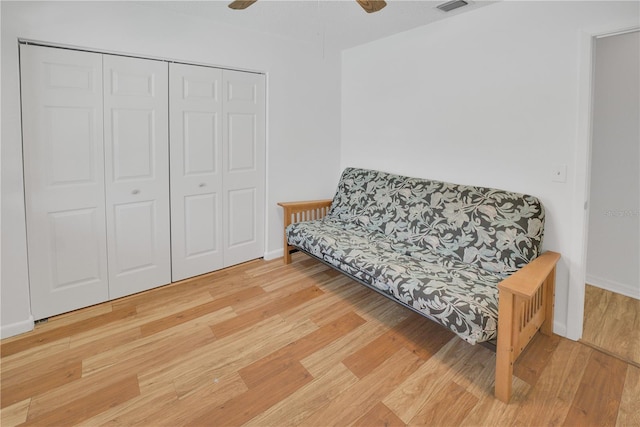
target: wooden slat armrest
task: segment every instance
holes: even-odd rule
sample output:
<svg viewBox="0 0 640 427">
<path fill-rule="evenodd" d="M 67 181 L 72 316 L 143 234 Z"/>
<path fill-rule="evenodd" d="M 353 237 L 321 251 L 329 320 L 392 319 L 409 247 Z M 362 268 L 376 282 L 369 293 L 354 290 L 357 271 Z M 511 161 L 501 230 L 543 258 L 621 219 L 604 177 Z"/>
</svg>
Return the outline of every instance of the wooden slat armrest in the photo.
<svg viewBox="0 0 640 427">
<path fill-rule="evenodd" d="M 299 209 L 304 210 L 325 207 L 330 206 L 332 202 L 332 199 L 323 199 L 319 200 L 304 201 L 284 202 L 280 202 L 277 204 L 285 209 Z"/>
<path fill-rule="evenodd" d="M 291 261 L 290 251 L 294 248 L 287 243 L 286 229 L 290 224 L 307 220 L 315 220 L 323 218 L 327 214 L 332 203 L 332 199 L 323 199 L 319 200 L 302 201 L 288 202 L 279 202 L 278 205 L 282 207 L 284 212 L 283 224 L 284 226 L 284 260 L 285 264 L 289 264 Z"/>
<path fill-rule="evenodd" d="M 509 277 L 498 284 L 499 291 L 498 332 L 496 355 L 495 395 L 500 400 L 508 404 L 511 395 L 513 370 L 513 364 L 538 330 L 549 337 L 553 332 L 554 297 L 556 265 L 561 254 L 549 251 L 544 253 Z"/>
<path fill-rule="evenodd" d="M 523 298 L 531 298 L 553 270 L 555 267 L 560 257 L 559 253 L 548 251 L 542 254 L 512 275 L 502 281 L 498 285 L 498 289 L 502 291 L 507 291 Z"/>
</svg>

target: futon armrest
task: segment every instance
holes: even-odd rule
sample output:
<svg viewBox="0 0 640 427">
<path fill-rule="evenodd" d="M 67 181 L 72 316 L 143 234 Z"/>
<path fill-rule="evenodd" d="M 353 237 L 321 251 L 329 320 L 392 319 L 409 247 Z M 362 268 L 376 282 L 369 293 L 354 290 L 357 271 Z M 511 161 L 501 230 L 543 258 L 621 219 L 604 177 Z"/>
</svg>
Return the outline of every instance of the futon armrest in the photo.
<svg viewBox="0 0 640 427">
<path fill-rule="evenodd" d="M 553 324 L 555 277 L 556 265 L 560 257 L 559 253 L 548 251 L 539 256 L 531 262 L 498 284 L 499 293 L 498 332 L 496 358 L 495 396 L 501 401 L 508 403 L 511 395 L 513 370 L 513 364 L 538 330 L 546 335 L 551 336 L 553 332 Z"/>
<path fill-rule="evenodd" d="M 295 211 L 302 211 L 330 206 L 332 202 L 332 199 L 323 199 L 319 200 L 304 201 L 284 202 L 279 202 L 278 205 L 282 207 L 286 210 Z"/>
<path fill-rule="evenodd" d="M 542 254 L 513 274 L 499 283 L 497 288 L 501 291 L 507 291 L 517 296 L 524 298 L 531 298 L 554 269 L 560 257 L 559 253 L 548 251 Z"/>
<path fill-rule="evenodd" d="M 326 216 L 332 203 L 332 199 L 323 199 L 321 200 L 302 201 L 292 202 L 279 202 L 278 205 L 282 207 L 284 211 L 283 226 L 284 224 L 284 260 L 285 264 L 289 264 L 291 262 L 290 251 L 294 248 L 287 243 L 286 229 L 290 224 L 304 221 L 321 219 Z"/>
</svg>

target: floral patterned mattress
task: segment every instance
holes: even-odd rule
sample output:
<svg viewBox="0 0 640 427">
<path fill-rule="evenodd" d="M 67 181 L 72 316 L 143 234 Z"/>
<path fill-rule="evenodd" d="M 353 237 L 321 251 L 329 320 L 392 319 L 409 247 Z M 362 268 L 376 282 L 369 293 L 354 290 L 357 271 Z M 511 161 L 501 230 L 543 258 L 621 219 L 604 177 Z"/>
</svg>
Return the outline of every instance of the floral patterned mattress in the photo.
<svg viewBox="0 0 640 427">
<path fill-rule="evenodd" d="M 538 256 L 541 251 L 544 226 L 544 210 L 539 200 L 531 196 L 494 189 L 461 185 L 395 175 L 377 171 L 348 168 L 343 173 L 329 213 L 324 219 L 293 224 L 286 229 L 289 243 L 311 254 L 384 293 L 446 327 L 471 344 L 492 340 L 497 337 L 498 283 Z"/>
</svg>

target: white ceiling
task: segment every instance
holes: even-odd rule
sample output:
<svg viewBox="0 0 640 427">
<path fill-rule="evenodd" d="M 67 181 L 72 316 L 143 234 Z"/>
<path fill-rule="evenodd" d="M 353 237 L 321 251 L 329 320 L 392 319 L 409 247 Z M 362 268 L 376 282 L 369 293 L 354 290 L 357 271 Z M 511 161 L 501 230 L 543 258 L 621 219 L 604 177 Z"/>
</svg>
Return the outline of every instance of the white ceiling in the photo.
<svg viewBox="0 0 640 427">
<path fill-rule="evenodd" d="M 320 43 L 327 48 L 345 49 L 374 40 L 476 9 L 495 2 L 480 0 L 468 1 L 469 5 L 447 13 L 440 11 L 436 6 L 447 1 L 419 0 L 387 0 L 387 6 L 379 12 L 368 14 L 353 0 L 261 0 L 244 10 L 232 10 L 227 7 L 231 0 L 208 0 L 204 1 L 144 1 L 139 3 L 146 6 L 167 9 L 175 12 L 198 17 L 210 21 L 241 28 L 245 30 L 268 34 L 314 44 Z"/>
</svg>

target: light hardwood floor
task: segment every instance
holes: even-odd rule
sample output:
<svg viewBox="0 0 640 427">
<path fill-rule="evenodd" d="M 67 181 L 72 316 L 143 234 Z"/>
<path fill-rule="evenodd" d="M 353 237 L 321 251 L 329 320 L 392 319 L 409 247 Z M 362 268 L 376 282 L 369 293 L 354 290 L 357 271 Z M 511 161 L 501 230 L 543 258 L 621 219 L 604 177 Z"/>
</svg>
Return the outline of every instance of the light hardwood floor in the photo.
<svg viewBox="0 0 640 427">
<path fill-rule="evenodd" d="M 535 426 L 558 425 L 581 426 L 640 426 L 640 369 L 582 344 L 561 338 L 538 335 L 515 365 L 514 396 L 508 406 L 493 397 L 495 354 L 483 347 L 468 345 L 450 332 L 371 291 L 302 254 L 295 254 L 291 265 L 283 265 L 281 260 L 266 262 L 259 260 L 191 280 L 53 318 L 29 333 L 1 341 L 1 426 L 29 425 L 258 426 L 306 425 L 311 426 L 459 426 Z"/>
<path fill-rule="evenodd" d="M 586 285 L 585 294 L 585 307 L 583 333 L 582 341 L 606 352 L 615 355 L 640 367 L 640 300 L 635 299 L 590 285 Z"/>
</svg>

